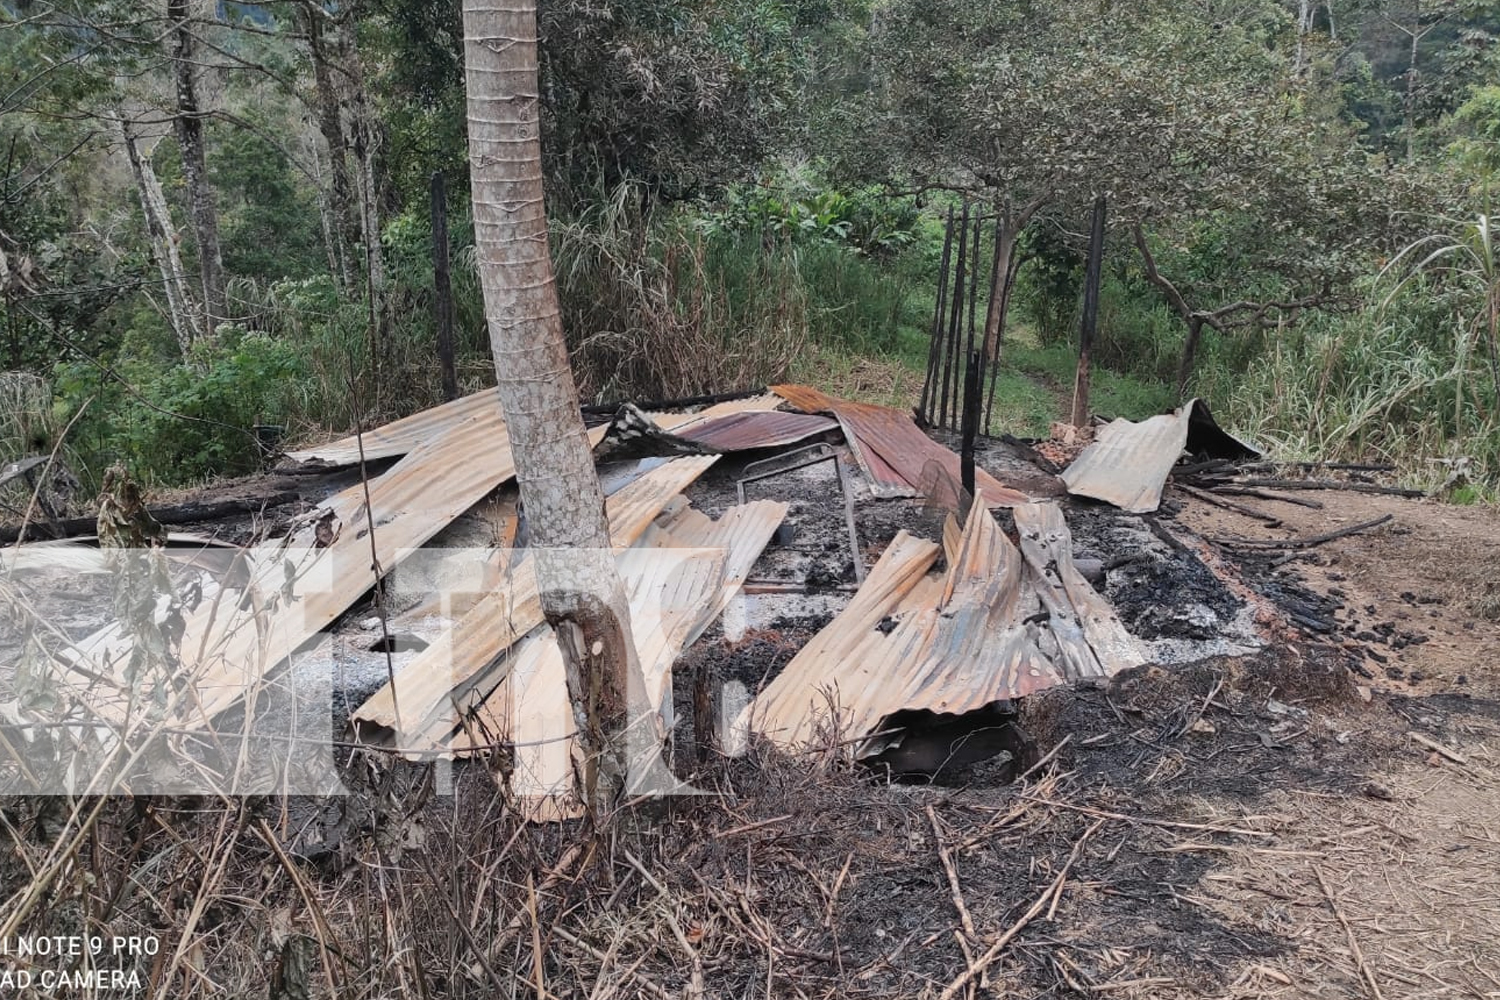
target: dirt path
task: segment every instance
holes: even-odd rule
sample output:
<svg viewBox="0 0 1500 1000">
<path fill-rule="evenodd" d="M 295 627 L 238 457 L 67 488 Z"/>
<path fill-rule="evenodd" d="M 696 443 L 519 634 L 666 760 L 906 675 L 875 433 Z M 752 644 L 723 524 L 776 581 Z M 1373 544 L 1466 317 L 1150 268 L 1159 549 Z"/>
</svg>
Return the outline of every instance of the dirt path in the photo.
<svg viewBox="0 0 1500 1000">
<path fill-rule="evenodd" d="M 1230 971 L 1226 996 L 1397 997 L 1500 997 L 1500 704 L 1500 629 L 1495 622 L 1500 561 L 1500 516 L 1495 511 L 1340 492 L 1315 493 L 1324 510 L 1260 501 L 1248 503 L 1285 520 L 1281 529 L 1191 500 L 1177 519 L 1204 536 L 1264 538 L 1318 535 L 1389 514 L 1393 520 L 1380 528 L 1321 546 L 1288 569 L 1312 588 L 1343 599 L 1335 641 L 1362 653 L 1372 699 L 1369 708 L 1314 707 L 1310 720 L 1331 722 L 1348 744 L 1372 747 L 1365 782 L 1350 790 L 1326 791 L 1294 785 L 1269 792 L 1259 805 L 1285 831 L 1272 846 L 1233 850 L 1197 883 L 1203 906 L 1233 926 L 1257 928 L 1296 943 L 1279 959 L 1241 962 Z"/>
</svg>

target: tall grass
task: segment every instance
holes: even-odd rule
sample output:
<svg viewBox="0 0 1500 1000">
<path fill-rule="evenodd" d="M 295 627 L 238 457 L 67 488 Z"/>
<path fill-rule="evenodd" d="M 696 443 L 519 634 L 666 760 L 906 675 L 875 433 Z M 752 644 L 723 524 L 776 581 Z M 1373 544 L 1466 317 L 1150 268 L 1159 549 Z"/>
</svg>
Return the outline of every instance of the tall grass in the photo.
<svg viewBox="0 0 1500 1000">
<path fill-rule="evenodd" d="M 912 297 L 913 281 L 899 264 L 878 264 L 847 246 L 769 232 L 755 233 L 705 227 L 691 210 L 645 213 L 639 191 L 625 184 L 571 217 L 553 222 L 551 236 L 560 299 L 576 376 L 585 395 L 600 399 L 669 398 L 771 383 L 786 376 L 812 346 L 869 356 L 888 355 L 896 350 Z"/>
<path fill-rule="evenodd" d="M 1465 461 L 1476 479 L 1492 482 L 1500 475 L 1500 418 L 1493 395 L 1478 376 L 1477 358 L 1457 356 L 1437 342 L 1419 315 L 1396 308 L 1382 313 L 1371 310 L 1348 316 L 1321 316 L 1269 340 L 1264 353 L 1240 370 L 1217 365 L 1200 374 L 1200 393 L 1221 403 L 1229 423 L 1284 457 L 1329 460 L 1368 459 L 1403 464 L 1417 481 L 1441 482 L 1454 461 Z"/>
<path fill-rule="evenodd" d="M 564 325 L 581 393 L 597 399 L 671 398 L 764 384 L 784 375 L 808 337 L 808 300 L 794 256 L 769 250 L 758 254 L 711 239 L 678 219 L 657 220 L 644 213 L 639 190 L 624 184 L 604 198 L 552 226 L 552 248 Z"/>
</svg>

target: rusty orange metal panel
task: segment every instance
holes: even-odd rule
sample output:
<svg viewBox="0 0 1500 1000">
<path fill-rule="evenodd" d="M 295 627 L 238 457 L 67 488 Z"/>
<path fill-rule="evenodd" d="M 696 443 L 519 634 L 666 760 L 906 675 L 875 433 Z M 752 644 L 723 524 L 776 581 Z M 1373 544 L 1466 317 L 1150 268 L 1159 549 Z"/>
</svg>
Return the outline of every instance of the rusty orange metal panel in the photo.
<svg viewBox="0 0 1500 1000">
<path fill-rule="evenodd" d="M 934 441 L 919 429 L 908 415 L 896 409 L 832 397 L 812 387 L 797 385 L 772 386 L 772 391 L 799 409 L 809 413 L 831 412 L 843 427 L 859 463 L 872 480 L 876 496 L 915 496 L 925 493 L 924 473 L 929 463 L 934 463 L 957 482 L 960 477 L 960 460 L 957 454 Z M 1030 501 L 1028 496 L 1004 485 L 983 469 L 976 469 L 976 487 L 983 495 L 987 506 L 1009 506 Z"/>
<path fill-rule="evenodd" d="M 945 572 L 928 574 L 939 547 L 901 533 L 846 610 L 806 646 L 741 715 L 740 724 L 791 750 L 834 739 L 855 741 L 885 728 L 896 713 L 920 711 L 957 716 L 1087 677 L 1107 676 L 1143 661 L 1143 655 L 1102 597 L 1092 590 L 1071 564 L 1071 537 L 1056 505 L 1017 505 L 1022 542 L 1019 552 L 988 510 L 975 504 L 962 531 L 951 518 L 944 532 Z M 868 741 L 856 748 L 856 756 L 879 751 Z"/>
<path fill-rule="evenodd" d="M 818 415 L 778 411 L 762 411 L 729 415 L 690 426 L 678 432 L 680 437 L 722 452 L 733 452 L 790 445 L 839 428 L 838 420 Z"/>
</svg>

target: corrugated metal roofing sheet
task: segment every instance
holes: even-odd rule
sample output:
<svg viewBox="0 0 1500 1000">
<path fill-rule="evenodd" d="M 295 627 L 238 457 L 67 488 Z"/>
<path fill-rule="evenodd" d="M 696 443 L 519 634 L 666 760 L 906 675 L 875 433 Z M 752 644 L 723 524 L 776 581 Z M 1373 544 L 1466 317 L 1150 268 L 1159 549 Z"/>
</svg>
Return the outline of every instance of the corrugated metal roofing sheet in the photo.
<svg viewBox="0 0 1500 1000">
<path fill-rule="evenodd" d="M 273 542 L 249 551 L 253 563 L 252 588 L 263 596 L 282 595 L 248 612 L 227 600 L 202 607 L 188 619 L 182 646 L 182 679 L 192 683 L 181 725 L 203 726 L 261 682 L 265 674 L 324 629 L 377 582 L 376 565 L 388 572 L 476 502 L 515 474 L 506 426 L 496 405 L 449 427 L 440 437 L 416 449 L 369 484 L 369 512 L 360 483 L 324 502 L 322 509 L 332 516 L 333 530 L 325 546 L 318 546 L 309 527 L 287 548 Z M 112 627 L 82 643 L 95 672 L 121 678 L 131 650 Z M 111 721 L 123 721 L 130 708 L 123 698 L 112 699 L 91 695 L 89 705 Z M 372 559 L 370 525 L 373 517 L 375 554 Z M 595 444 L 603 428 L 589 433 Z M 288 564 L 296 575 L 288 580 Z"/>
<path fill-rule="evenodd" d="M 486 390 L 378 428 L 362 435 L 366 459 L 406 456 L 369 484 L 369 513 L 363 484 L 357 484 L 321 504 L 332 521 L 317 545 L 310 527 L 285 551 L 280 543 L 252 550 L 252 590 L 263 597 L 282 595 L 246 612 L 230 602 L 214 602 L 189 618 L 182 646 L 182 674 L 194 687 L 183 725 L 204 725 L 260 683 L 266 673 L 325 628 L 377 582 L 376 565 L 385 573 L 515 473 L 508 435 L 496 390 Z M 121 721 L 129 714 L 121 674 L 131 652 L 116 624 L 78 643 L 73 659 L 96 673 L 119 680 L 118 691 L 83 691 L 91 706 L 107 719 Z M 780 398 L 767 395 L 713 406 L 699 413 L 662 414 L 657 424 L 673 431 L 718 417 L 778 406 Z M 359 446 L 353 437 L 292 456 L 344 465 L 358 461 Z M 668 489 L 645 518 L 646 522 L 692 478 Z M 588 431 L 591 445 L 597 447 L 607 430 L 601 427 Z M 373 519 L 376 551 L 372 560 L 369 520 Z M 288 560 L 296 560 L 295 579 L 287 579 Z"/>
<path fill-rule="evenodd" d="M 1053 505 L 1020 505 L 1015 509 L 1023 545 L 1019 552 L 986 509 L 976 503 L 962 532 L 951 521 L 945 533 L 946 571 L 927 576 L 938 546 L 899 534 L 847 609 L 805 647 L 742 715 L 740 723 L 791 749 L 817 742 L 822 734 L 853 740 L 876 731 L 895 713 L 913 711 L 958 715 L 1086 677 L 1106 676 L 1143 662 L 1143 654 L 1101 598 L 1071 565 L 1071 542 L 1060 510 Z"/>
<path fill-rule="evenodd" d="M 490 388 L 417 413 L 382 426 L 365 431 L 362 436 L 364 457 L 368 461 L 404 455 L 427 443 L 435 441 L 463 421 L 490 415 L 498 416 L 502 413 L 497 389 Z M 360 436 L 351 435 L 328 443 L 288 453 L 288 457 L 297 461 L 318 461 L 337 466 L 355 465 L 360 461 Z"/>
<path fill-rule="evenodd" d="M 722 613 L 787 512 L 785 503 L 758 501 L 729 509 L 717 523 L 690 508 L 649 528 L 636 545 L 619 555 L 618 565 L 630 599 L 631 628 L 649 700 L 669 716 L 671 699 L 671 668 L 679 654 Z M 581 814 L 574 795 L 573 726 L 561 656 L 551 631 L 544 627 L 529 634 L 514 650 L 512 670 L 492 696 L 476 709 L 471 727 L 454 738 L 453 751 L 463 753 L 471 732 L 515 743 L 511 789 L 525 804 L 530 819 L 560 820 Z"/>
<path fill-rule="evenodd" d="M 1061 509 L 1056 504 L 1031 504 L 1015 507 L 1014 515 L 1023 557 L 1029 569 L 1028 579 L 1049 616 L 1048 628 L 1058 643 L 1060 670 L 1069 682 L 1091 677 L 1107 677 L 1122 669 L 1144 662 L 1145 654 L 1139 643 L 1127 631 L 1110 604 L 1092 588 L 1075 566 L 1070 532 Z"/>
<path fill-rule="evenodd" d="M 501 681 L 511 664 L 497 662 L 502 653 L 544 621 L 531 557 L 520 558 L 501 587 L 481 598 L 472 609 L 441 635 L 397 676 L 394 688 L 389 683 L 374 694 L 351 717 L 357 726 L 390 730 L 394 745 L 421 750 L 442 748 L 457 725 L 458 715 L 481 704 Z M 674 460 L 654 469 L 605 500 L 613 540 L 620 549 L 634 544 L 665 505 L 718 460 L 713 455 Z M 509 558 L 511 552 L 496 553 L 496 559 Z M 396 708 L 400 708 L 399 728 Z"/>
<path fill-rule="evenodd" d="M 960 477 L 960 459 L 958 455 L 934 441 L 919 429 L 908 415 L 892 408 L 838 399 L 808 386 L 780 385 L 771 390 L 804 412 L 831 412 L 842 425 L 858 461 L 871 480 L 876 496 L 915 496 L 923 494 L 928 463 L 933 463 L 957 482 Z M 1009 506 L 1030 501 L 1025 494 L 1005 486 L 982 469 L 976 469 L 976 488 L 980 490 L 989 506 Z"/>
<path fill-rule="evenodd" d="M 497 388 L 490 388 L 363 432 L 363 456 L 369 461 L 404 455 L 427 443 L 435 441 L 466 420 L 502 414 Z M 782 401 L 777 395 L 763 395 L 717 404 L 693 413 L 671 412 L 650 414 L 657 426 L 668 431 L 689 428 L 729 415 L 775 409 Z M 318 461 L 337 466 L 356 465 L 360 458 L 360 437 L 352 435 L 328 443 L 288 453 L 288 457 L 297 461 Z"/>
<path fill-rule="evenodd" d="M 1163 490 L 1172 468 L 1192 442 L 1215 456 L 1238 458 L 1258 456 L 1257 450 L 1227 434 L 1216 425 L 1206 405 L 1196 399 L 1169 414 L 1153 417 L 1138 423 L 1119 418 L 1099 429 L 1094 443 L 1085 448 L 1061 475 L 1070 494 L 1102 500 L 1129 512 L 1146 514 L 1159 508 Z"/>
<path fill-rule="evenodd" d="M 678 432 L 679 436 L 721 452 L 731 452 L 787 446 L 836 429 L 840 426 L 837 420 L 819 415 L 777 411 L 763 411 L 729 415 L 697 423 Z"/>
</svg>

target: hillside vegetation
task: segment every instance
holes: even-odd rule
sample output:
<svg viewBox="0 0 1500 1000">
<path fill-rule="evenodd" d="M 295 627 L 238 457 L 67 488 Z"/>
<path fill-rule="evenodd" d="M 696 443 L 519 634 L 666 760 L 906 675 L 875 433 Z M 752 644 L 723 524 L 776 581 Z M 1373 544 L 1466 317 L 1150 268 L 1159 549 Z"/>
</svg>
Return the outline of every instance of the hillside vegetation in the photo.
<svg viewBox="0 0 1500 1000">
<path fill-rule="evenodd" d="M 1465 501 L 1493 495 L 1500 472 L 1500 277 L 1488 196 L 1500 164 L 1500 3 L 1394 0 L 994 4 L 983 0 L 548 1 L 541 9 L 543 136 L 553 251 L 574 362 L 583 391 L 597 400 L 673 398 L 797 377 L 874 400 L 908 405 L 921 386 L 947 212 L 967 200 L 998 222 L 1013 245 L 1015 285 L 1002 347 L 1004 374 L 993 430 L 1045 434 L 1070 383 L 1089 204 L 1106 195 L 1109 223 L 1094 403 L 1100 414 L 1139 417 L 1201 395 L 1233 426 L 1289 457 L 1397 461 L 1408 478 Z M 58 450 L 87 495 L 116 459 L 161 486 L 254 469 L 264 440 L 297 439 L 389 418 L 441 401 L 432 194 L 445 189 L 457 384 L 466 392 L 493 381 L 470 227 L 459 9 L 455 0 L 272 0 L 204 6 L 181 0 L 31 0 L 0 5 L 0 278 L 0 460 Z"/>
</svg>

